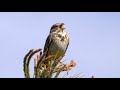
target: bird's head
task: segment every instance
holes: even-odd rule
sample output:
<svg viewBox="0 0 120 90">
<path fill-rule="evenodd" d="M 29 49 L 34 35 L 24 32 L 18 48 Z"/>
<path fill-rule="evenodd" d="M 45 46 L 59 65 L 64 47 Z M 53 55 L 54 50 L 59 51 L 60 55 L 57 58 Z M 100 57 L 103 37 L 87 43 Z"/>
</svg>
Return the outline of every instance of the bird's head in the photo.
<svg viewBox="0 0 120 90">
<path fill-rule="evenodd" d="M 50 33 L 53 32 L 59 31 L 57 30 L 64 32 L 62 31 L 66 28 L 64 28 L 64 23 L 58 23 L 54 24 L 51 28 Z"/>
</svg>

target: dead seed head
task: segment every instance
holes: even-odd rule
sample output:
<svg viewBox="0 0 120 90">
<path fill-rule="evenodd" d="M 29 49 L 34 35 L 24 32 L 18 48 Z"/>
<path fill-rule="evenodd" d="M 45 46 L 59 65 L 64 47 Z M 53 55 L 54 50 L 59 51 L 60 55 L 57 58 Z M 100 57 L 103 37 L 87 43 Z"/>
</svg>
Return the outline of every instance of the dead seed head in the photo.
<svg viewBox="0 0 120 90">
<path fill-rule="evenodd" d="M 72 59 L 69 66 L 72 67 L 76 66 L 76 64 Z"/>
</svg>

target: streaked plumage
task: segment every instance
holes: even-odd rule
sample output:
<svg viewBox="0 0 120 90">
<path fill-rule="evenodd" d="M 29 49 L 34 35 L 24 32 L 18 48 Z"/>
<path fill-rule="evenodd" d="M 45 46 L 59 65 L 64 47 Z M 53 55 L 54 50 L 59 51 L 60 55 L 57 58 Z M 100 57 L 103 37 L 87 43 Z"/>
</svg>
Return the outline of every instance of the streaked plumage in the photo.
<svg viewBox="0 0 120 90">
<path fill-rule="evenodd" d="M 69 43 L 69 38 L 68 34 L 63 30 L 66 28 L 63 27 L 64 23 L 57 23 L 55 24 L 51 27 L 50 32 L 46 40 L 44 48 L 44 52 L 47 52 L 46 57 L 50 55 L 56 55 L 57 53 L 58 57 L 60 56 L 64 56 L 65 53 L 68 47 Z"/>
</svg>

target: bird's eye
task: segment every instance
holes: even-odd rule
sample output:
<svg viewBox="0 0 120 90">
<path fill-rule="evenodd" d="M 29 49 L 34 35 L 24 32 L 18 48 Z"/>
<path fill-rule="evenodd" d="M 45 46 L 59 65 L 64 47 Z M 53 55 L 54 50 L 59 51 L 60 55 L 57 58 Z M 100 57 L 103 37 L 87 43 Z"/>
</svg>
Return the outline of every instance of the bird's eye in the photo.
<svg viewBox="0 0 120 90">
<path fill-rule="evenodd" d="M 55 26 L 53 27 L 57 27 L 59 26 Z"/>
</svg>

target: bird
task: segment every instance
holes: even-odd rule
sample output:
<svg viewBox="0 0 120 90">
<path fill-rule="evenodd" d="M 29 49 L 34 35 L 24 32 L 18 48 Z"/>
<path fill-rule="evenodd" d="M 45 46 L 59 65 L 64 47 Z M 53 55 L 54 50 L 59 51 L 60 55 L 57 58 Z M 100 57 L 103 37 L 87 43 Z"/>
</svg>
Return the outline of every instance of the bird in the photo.
<svg viewBox="0 0 120 90">
<path fill-rule="evenodd" d="M 66 27 L 65 29 L 64 26 L 66 24 L 62 23 L 56 23 L 52 25 L 50 30 L 49 34 L 46 39 L 43 52 L 46 52 L 46 56 L 44 57 L 48 57 L 50 55 L 57 55 L 57 57 L 61 57 L 59 56 L 64 57 L 65 54 L 67 50 L 69 45 L 70 39 L 67 32 L 65 31 Z"/>
</svg>

